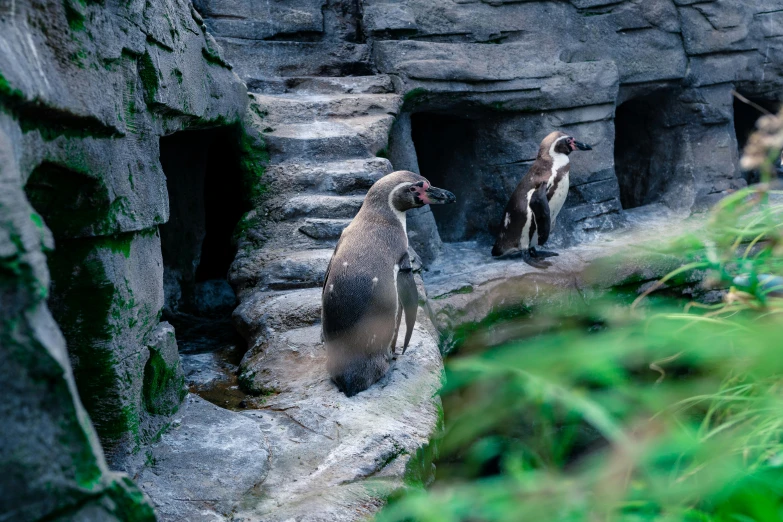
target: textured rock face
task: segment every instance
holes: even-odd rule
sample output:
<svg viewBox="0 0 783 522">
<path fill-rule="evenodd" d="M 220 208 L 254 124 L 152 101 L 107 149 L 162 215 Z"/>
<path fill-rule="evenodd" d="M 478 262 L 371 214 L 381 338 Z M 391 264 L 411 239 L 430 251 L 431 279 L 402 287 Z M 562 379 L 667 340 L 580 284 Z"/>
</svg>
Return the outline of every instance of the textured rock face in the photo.
<svg viewBox="0 0 783 522">
<path fill-rule="evenodd" d="M 67 0 L 4 3 L 0 8 L 0 299 L 0 352 L 3 380 L 8 388 L 2 408 L 6 420 L 0 442 L 0 467 L 3 471 L 0 517 L 16 520 L 154 520 L 153 511 L 130 480 L 108 471 L 99 439 L 114 469 L 120 468 L 131 453 L 160 434 L 179 407 L 185 392 L 173 328 L 159 319 L 163 303 L 163 266 L 158 226 L 169 219 L 166 182 L 158 157 L 160 136 L 183 129 L 227 125 L 240 120 L 246 106 L 246 90 L 224 60 L 197 13 L 186 1 L 142 2 L 88 2 Z"/>
<path fill-rule="evenodd" d="M 82 401 L 114 466 L 132 472 L 164 520 L 361 520 L 381 506 L 384 494 L 410 480 L 427 481 L 428 471 L 415 470 L 411 459 L 438 429 L 441 362 L 433 321 L 445 334 L 514 302 L 535 300 L 543 286 L 581 292 L 579 277 L 583 265 L 632 244 L 616 238 L 602 249 L 585 240 L 638 221 L 665 229 L 674 210 L 680 217 L 745 184 L 739 174 L 732 89 L 761 102 L 775 101 L 782 85 L 783 5 L 779 0 L 566 0 L 271 0 L 264 2 L 201 0 L 129 1 L 38 0 L 0 5 L 0 335 L 3 379 L 13 385 L 12 398 L 1 407 L 10 423 L 0 446 L 4 477 L 0 509 L 22 519 L 149 520 L 153 515 L 132 484 L 108 471 Z M 327 378 L 319 335 L 319 284 L 338 237 L 356 213 L 371 183 L 395 169 L 414 170 L 458 194 L 458 205 L 409 212 L 409 241 L 431 271 L 423 273 L 432 301 L 419 283 L 423 304 L 410 350 L 378 385 L 352 399 L 344 398 Z M 183 378 L 172 326 L 160 320 L 160 311 L 218 314 L 234 304 L 221 273 L 198 277 L 211 227 L 204 213 L 215 149 L 236 153 L 224 140 L 240 123 L 249 132 L 239 136 L 241 189 L 253 208 L 237 207 L 236 255 L 229 277 L 239 303 L 233 319 L 250 347 L 240 366 L 240 385 L 260 397 L 261 409 L 239 413 L 220 409 L 192 396 L 180 411 Z M 496 231 L 503 204 L 534 158 L 538 142 L 555 127 L 594 145 L 594 151 L 572 156 L 571 190 L 552 243 L 562 247 L 579 242 L 544 276 L 517 261 L 490 262 L 485 241 Z M 654 277 L 676 260 L 662 259 L 660 264 L 637 263 L 631 276 Z M 252 91 L 248 110 L 245 90 L 228 62 Z M 211 252 L 234 252 L 230 244 L 216 244 Z"/>
<path fill-rule="evenodd" d="M 744 185 L 737 167 L 738 146 L 731 89 L 758 100 L 771 100 L 781 85 L 780 2 L 593 0 L 552 1 L 457 0 L 272 1 L 250 10 L 247 3 L 200 0 L 195 5 L 252 94 L 249 126 L 261 132 L 268 146 L 267 193 L 247 217 L 230 277 L 240 302 L 233 318 L 250 347 L 240 366 L 240 382 L 246 390 L 268 395 L 266 409 L 251 413 L 270 433 L 285 432 L 292 437 L 270 437 L 270 472 L 261 487 L 245 496 L 239 514 L 248 520 L 356 520 L 364 517 L 380 503 L 336 485 L 368 483 L 362 460 L 353 458 L 359 447 L 381 452 L 389 440 L 414 452 L 426 435 L 408 441 L 385 420 L 362 432 L 365 418 L 342 414 L 343 408 L 395 410 L 394 396 L 409 390 L 392 375 L 381 400 L 374 388 L 346 403 L 325 379 L 318 330 L 318 288 L 339 234 L 354 216 L 370 183 L 393 170 L 408 168 L 457 193 L 457 205 L 408 212 L 409 241 L 430 271 L 422 276 L 437 298 L 423 305 L 443 334 L 534 294 L 538 283 L 568 289 L 587 263 L 629 246 L 627 238 L 601 249 L 588 242 L 606 232 L 643 222 L 662 227 Z M 559 247 L 583 243 L 562 257 L 561 268 L 540 279 L 517 261 L 491 263 L 486 242 L 497 230 L 502 209 L 517 182 L 533 162 L 540 140 L 553 129 L 563 130 L 594 146 L 594 151 L 572 155 L 571 190 L 552 242 Z M 418 363 L 405 373 L 423 390 L 438 388 L 439 365 Z M 435 428 L 430 411 L 438 405 L 413 391 L 408 401 L 423 405 L 412 418 L 419 434 Z M 664 259 L 659 267 L 640 263 L 631 268 L 653 278 L 677 260 Z M 430 353 L 437 341 L 433 334 L 423 338 L 420 353 Z M 395 467 L 382 471 L 397 482 L 406 472 Z M 342 443 L 349 432 L 357 437 L 350 447 Z"/>
<path fill-rule="evenodd" d="M 431 479 L 431 470 L 419 470 L 411 464 L 416 454 L 435 434 L 440 422 L 440 402 L 437 396 L 442 372 L 442 362 L 437 342 L 437 334 L 423 308 L 419 309 L 417 323 L 408 351 L 394 362 L 388 374 L 370 389 L 349 399 L 338 390 L 325 371 L 326 355 L 320 340 L 320 325 L 314 323 L 320 315 L 320 288 L 252 297 L 236 310 L 236 318 L 241 330 L 257 344 L 245 358 L 242 367 L 244 377 L 252 387 L 269 394 L 262 409 L 248 412 L 248 416 L 258 422 L 270 441 L 270 469 L 262 485 L 245 493 L 235 516 L 248 522 L 297 521 L 352 521 L 369 519 L 383 504 L 383 497 L 408 482 L 425 483 Z"/>
<path fill-rule="evenodd" d="M 442 241 L 481 239 L 495 234 L 506 199 L 531 162 L 537 143 L 553 128 L 563 129 L 594 145 L 594 151 L 574 158 L 570 194 L 553 240 L 559 246 L 592 238 L 596 231 L 625 225 L 623 209 L 661 201 L 673 208 L 700 209 L 744 183 L 737 172 L 737 147 L 730 90 L 735 89 L 757 101 L 777 100 L 783 72 L 779 36 L 783 31 L 782 7 L 774 0 L 689 2 L 677 0 L 545 2 L 541 1 L 363 0 L 358 34 L 349 29 L 351 24 L 334 24 L 334 6 L 318 1 L 297 3 L 297 18 L 288 11 L 272 7 L 264 30 L 240 36 L 222 27 L 223 19 L 205 10 L 207 22 L 252 90 L 271 93 L 284 92 L 314 76 L 360 74 L 373 70 L 389 75 L 405 101 L 391 134 L 387 154 L 395 167 L 419 171 L 436 182 L 474 197 L 454 207 L 414 216 L 410 223 L 411 240 L 427 263 L 436 259 Z M 250 27 L 252 16 L 226 6 L 220 13 L 235 13 L 234 25 Z M 632 133 L 647 125 L 653 138 L 641 143 L 647 136 Z M 304 39 L 303 19 L 316 20 Z"/>
</svg>

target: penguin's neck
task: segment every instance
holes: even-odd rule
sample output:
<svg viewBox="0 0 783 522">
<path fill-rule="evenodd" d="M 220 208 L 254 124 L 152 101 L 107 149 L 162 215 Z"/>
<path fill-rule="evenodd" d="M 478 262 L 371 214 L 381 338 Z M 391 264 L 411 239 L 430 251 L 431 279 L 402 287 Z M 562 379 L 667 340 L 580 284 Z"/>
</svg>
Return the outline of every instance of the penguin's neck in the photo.
<svg viewBox="0 0 783 522">
<path fill-rule="evenodd" d="M 392 200 L 394 194 L 400 187 L 408 185 L 408 183 L 401 183 L 395 187 L 389 194 L 387 202 L 388 203 L 388 207 L 392 214 L 400 223 L 403 229 L 407 242 L 407 224 L 406 213 L 397 209 L 394 205 Z"/>
<path fill-rule="evenodd" d="M 548 185 L 552 185 L 557 177 L 558 171 L 570 164 L 570 159 L 568 155 L 560 152 L 556 152 L 555 149 L 557 142 L 552 144 L 549 150 L 549 154 L 552 163 L 550 176 L 548 181 Z"/>
</svg>

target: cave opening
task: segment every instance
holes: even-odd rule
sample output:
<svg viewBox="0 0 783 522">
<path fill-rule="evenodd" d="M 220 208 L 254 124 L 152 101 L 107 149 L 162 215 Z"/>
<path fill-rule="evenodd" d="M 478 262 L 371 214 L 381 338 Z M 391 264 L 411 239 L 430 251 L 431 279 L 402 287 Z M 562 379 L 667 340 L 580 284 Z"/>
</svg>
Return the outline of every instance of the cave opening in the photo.
<svg viewBox="0 0 783 522">
<path fill-rule="evenodd" d="M 166 313 L 180 312 L 197 315 L 212 315 L 225 305 L 220 299 L 227 298 L 228 288 L 226 277 L 235 255 L 235 249 L 232 239 L 235 227 L 242 216 L 249 209 L 242 195 L 241 171 L 233 129 L 218 129 L 179 132 L 160 139 L 160 159 L 166 178 L 170 211 L 169 221 L 160 228 L 166 286 Z M 226 292 L 225 296 L 216 295 L 221 292 Z"/>
<path fill-rule="evenodd" d="M 673 177 L 679 143 L 679 135 L 676 128 L 666 125 L 665 115 L 674 95 L 670 90 L 663 89 L 641 97 L 631 99 L 618 106 L 615 115 L 615 143 L 614 148 L 615 170 L 620 190 L 620 198 L 623 209 L 631 209 L 658 202 L 663 198 Z"/>
<path fill-rule="evenodd" d="M 448 205 L 433 205 L 431 209 L 435 219 L 441 239 L 447 242 L 453 242 L 471 239 L 478 234 L 486 232 L 486 225 L 482 228 L 471 217 L 471 210 L 468 206 L 477 199 L 471 193 L 476 187 L 475 175 L 476 171 L 477 157 L 474 145 L 476 141 L 476 120 L 446 114 L 422 112 L 411 114 L 411 134 L 421 175 L 425 177 L 435 186 L 447 189 L 456 195 L 456 203 Z"/>
<path fill-rule="evenodd" d="M 231 314 L 237 303 L 236 297 L 227 280 L 227 275 L 236 253 L 233 237 L 237 223 L 250 206 L 243 194 L 241 162 L 237 130 L 229 128 L 178 132 L 160 139 L 160 161 L 166 177 L 170 211 L 169 221 L 160 227 L 164 272 L 165 301 L 163 318 L 174 325 L 183 366 L 191 391 L 223 406 L 229 406 L 221 394 L 220 401 L 214 397 L 216 381 L 231 380 L 233 371 L 245 351 L 244 342 L 236 331 L 231 320 Z"/>
<path fill-rule="evenodd" d="M 734 128 L 737 140 L 738 150 L 741 157 L 748 140 L 755 130 L 757 121 L 767 112 L 776 114 L 780 108 L 780 103 L 772 100 L 754 97 L 750 97 L 742 96 L 742 98 L 735 96 L 733 104 L 734 120 Z M 761 180 L 759 171 L 747 171 L 742 173 L 743 178 L 750 184 L 757 183 Z M 776 170 L 780 172 L 781 160 L 778 156 L 775 166 Z"/>
</svg>

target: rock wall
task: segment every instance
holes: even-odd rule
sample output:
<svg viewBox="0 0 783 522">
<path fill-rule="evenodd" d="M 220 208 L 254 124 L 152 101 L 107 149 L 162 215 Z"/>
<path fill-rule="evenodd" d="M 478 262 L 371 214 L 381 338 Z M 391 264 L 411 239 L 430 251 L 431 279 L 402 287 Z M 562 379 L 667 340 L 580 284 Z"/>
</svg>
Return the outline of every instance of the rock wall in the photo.
<svg viewBox="0 0 783 522">
<path fill-rule="evenodd" d="M 236 125 L 246 109 L 246 89 L 223 58 L 197 12 L 185 0 L 146 1 L 34 0 L 0 4 L 0 355 L 3 381 L 8 388 L 2 407 L 4 426 L 0 440 L 0 518 L 15 520 L 154 520 L 152 509 L 128 478 L 107 471 L 104 453 L 115 470 L 143 444 L 160 435 L 185 395 L 174 330 L 159 318 L 163 304 L 163 265 L 158 227 L 170 218 L 166 182 L 158 157 L 160 137 L 183 129 Z"/>
<path fill-rule="evenodd" d="M 474 196 L 474 200 L 432 216 L 427 210 L 411 219 L 411 239 L 424 259 L 431 262 L 438 254 L 442 235 L 448 241 L 486 238 L 496 232 L 506 199 L 535 156 L 537 143 L 553 128 L 563 129 L 596 146 L 593 152 L 573 158 L 572 187 L 554 242 L 564 245 L 594 237 L 595 232 L 625 225 L 622 209 L 660 201 L 674 208 L 701 209 L 745 183 L 739 174 L 731 89 L 760 101 L 778 101 L 782 78 L 783 3 L 778 0 L 731 1 L 635 0 L 506 1 L 502 0 L 364 0 L 359 7 L 358 29 L 345 20 L 357 10 L 326 0 L 301 0 L 297 2 L 268 2 L 267 11 L 250 13 L 238 4 L 201 1 L 206 22 L 251 90 L 266 93 L 282 93 L 314 76 L 388 74 L 398 93 L 407 95 L 387 153 L 395 168 L 410 168 Z M 422 118 L 424 133 L 447 133 L 431 139 L 442 141 L 449 132 L 427 127 L 438 115 L 457 118 L 474 133 L 469 142 L 454 136 L 454 151 L 469 147 L 469 160 L 450 155 L 435 164 L 420 165 L 411 135 L 417 132 L 408 115 L 434 115 Z M 644 119 L 656 139 L 636 145 L 619 141 L 641 125 Z M 616 122 L 615 113 L 628 103 L 647 110 Z M 627 161 L 632 151 L 642 156 L 647 165 Z"/>
<path fill-rule="evenodd" d="M 150 520 L 155 516 L 130 481 L 107 470 L 104 451 L 112 467 L 130 469 L 143 478 L 162 518 L 174 520 L 206 513 L 218 520 L 239 512 L 249 520 L 357 520 L 377 510 L 383 494 L 410 480 L 427 481 L 432 470 L 414 470 L 412 458 L 438 429 L 441 368 L 436 335 L 423 306 L 414 347 L 377 388 L 349 401 L 325 377 L 318 333 L 318 289 L 334 245 L 373 182 L 396 167 L 418 171 L 459 195 L 458 205 L 409 214 L 409 240 L 432 272 L 423 279 L 442 295 L 465 295 L 442 261 L 469 262 L 496 229 L 505 200 L 533 160 L 538 142 L 555 127 L 572 133 L 595 149 L 573 158 L 572 187 L 553 242 L 563 247 L 622 226 L 660 203 L 679 213 L 700 210 L 745 182 L 737 167 L 739 129 L 731 90 L 763 103 L 777 103 L 782 82 L 783 0 L 558 0 L 268 0 L 259 4 L 237 0 L 104 0 L 33 0 L 0 4 L 0 373 L 13 390 L 1 408 L 10 422 L 0 441 L 0 509 L 12 519 Z M 237 414 L 194 400 L 178 413 L 184 392 L 174 330 L 160 314 L 198 306 L 197 273 L 210 225 L 202 215 L 210 202 L 188 198 L 210 184 L 215 143 L 236 159 L 244 201 L 252 205 L 235 230 L 238 253 L 228 274 L 240 303 L 233 317 L 251 348 L 240 365 L 240 383 L 249 392 L 264 395 L 262 410 Z M 217 496 L 191 503 L 184 474 L 190 462 L 221 485 L 200 481 L 197 489 Z M 238 435 L 230 448 L 215 443 L 224 432 Z M 479 272 L 474 286 L 508 268 Z M 164 434 L 149 453 L 138 449 Z M 428 308 L 437 320 L 446 303 Z M 476 239 L 466 247 L 442 244 Z M 176 413 L 175 428 L 163 433 Z"/>
</svg>

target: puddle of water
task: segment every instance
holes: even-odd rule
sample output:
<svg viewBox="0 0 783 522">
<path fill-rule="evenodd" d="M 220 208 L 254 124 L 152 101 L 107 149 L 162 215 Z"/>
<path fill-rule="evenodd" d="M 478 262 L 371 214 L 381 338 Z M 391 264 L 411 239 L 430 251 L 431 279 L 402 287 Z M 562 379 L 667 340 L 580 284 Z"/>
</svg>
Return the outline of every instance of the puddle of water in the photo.
<svg viewBox="0 0 783 522">
<path fill-rule="evenodd" d="M 235 411 L 263 408 L 264 397 L 255 397 L 244 392 L 240 387 L 238 381 L 238 371 L 241 360 L 246 350 L 245 341 L 236 333 L 229 317 L 215 319 L 183 314 L 167 318 L 175 328 L 181 360 L 189 391 L 218 406 Z"/>
</svg>

